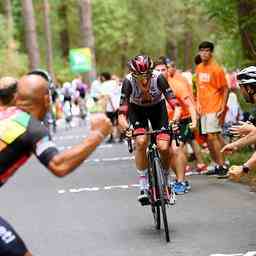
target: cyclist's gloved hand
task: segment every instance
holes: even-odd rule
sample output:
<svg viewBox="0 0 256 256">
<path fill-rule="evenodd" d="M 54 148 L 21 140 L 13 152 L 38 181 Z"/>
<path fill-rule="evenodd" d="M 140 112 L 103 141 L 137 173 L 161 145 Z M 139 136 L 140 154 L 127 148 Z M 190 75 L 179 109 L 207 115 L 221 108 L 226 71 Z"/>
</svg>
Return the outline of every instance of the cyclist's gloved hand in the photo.
<svg viewBox="0 0 256 256">
<path fill-rule="evenodd" d="M 131 138 L 133 135 L 134 129 L 132 127 L 128 127 L 130 128 L 126 129 L 125 135 L 127 138 Z"/>
</svg>

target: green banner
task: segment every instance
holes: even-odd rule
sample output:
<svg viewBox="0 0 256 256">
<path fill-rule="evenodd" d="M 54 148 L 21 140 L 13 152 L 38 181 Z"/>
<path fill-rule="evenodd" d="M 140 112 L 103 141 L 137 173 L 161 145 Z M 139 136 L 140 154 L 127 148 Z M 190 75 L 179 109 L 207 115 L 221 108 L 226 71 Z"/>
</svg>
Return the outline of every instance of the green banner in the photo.
<svg viewBox="0 0 256 256">
<path fill-rule="evenodd" d="M 70 67 L 72 72 L 77 73 L 82 73 L 91 71 L 92 66 L 91 59 L 91 52 L 90 48 L 78 48 L 76 49 L 71 49 L 69 52 L 69 61 Z"/>
</svg>

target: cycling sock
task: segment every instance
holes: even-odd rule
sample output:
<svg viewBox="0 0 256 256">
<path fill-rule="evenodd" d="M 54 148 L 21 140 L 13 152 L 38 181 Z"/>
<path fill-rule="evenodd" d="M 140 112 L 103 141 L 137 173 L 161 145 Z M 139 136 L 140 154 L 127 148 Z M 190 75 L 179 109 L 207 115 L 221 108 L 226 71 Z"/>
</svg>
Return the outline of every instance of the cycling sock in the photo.
<svg viewBox="0 0 256 256">
<path fill-rule="evenodd" d="M 137 170 L 137 171 L 139 178 L 139 182 L 140 188 L 141 190 L 148 189 L 148 183 L 147 176 L 148 172 L 146 168 L 145 170 Z"/>
</svg>

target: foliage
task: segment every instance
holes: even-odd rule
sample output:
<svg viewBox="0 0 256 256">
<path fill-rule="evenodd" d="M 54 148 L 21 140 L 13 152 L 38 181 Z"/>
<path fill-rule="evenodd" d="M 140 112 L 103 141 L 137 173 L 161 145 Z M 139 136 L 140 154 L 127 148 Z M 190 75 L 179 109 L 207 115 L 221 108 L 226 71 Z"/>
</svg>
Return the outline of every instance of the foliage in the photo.
<svg viewBox="0 0 256 256">
<path fill-rule="evenodd" d="M 158 0 L 92 0 L 93 28 L 95 39 L 95 49 L 98 72 L 107 70 L 120 75 L 124 74 L 127 60 L 132 56 L 139 53 L 145 53 L 155 57 L 168 54 L 172 56 L 176 54 L 179 68 L 184 68 L 191 64 L 196 53 L 198 44 L 203 40 L 213 41 L 216 45 L 216 57 L 229 71 L 241 66 L 246 62 L 246 58 L 243 54 L 243 46 L 241 42 L 241 29 L 251 27 L 255 22 L 255 15 L 240 18 L 238 10 L 238 0 L 179 0 L 174 1 Z M 78 0 L 49 0 L 50 6 L 50 14 L 54 62 L 54 68 L 57 78 L 62 81 L 73 79 L 73 74 L 69 72 L 68 60 L 62 57 L 61 31 L 66 30 L 70 40 L 69 47 L 74 48 L 81 47 L 82 43 L 80 30 Z M 25 46 L 24 25 L 20 0 L 11 0 L 14 25 L 12 37 L 16 45 L 6 52 L 7 31 L 5 31 L 4 4 L 0 0 L 0 74 L 11 72 L 17 76 L 28 69 L 27 55 Z M 36 17 L 38 37 L 42 67 L 46 67 L 46 43 L 44 29 L 43 0 L 33 0 Z M 67 7 L 67 25 L 61 17 L 61 7 L 65 3 Z M 252 0 L 253 5 L 256 0 Z"/>
</svg>

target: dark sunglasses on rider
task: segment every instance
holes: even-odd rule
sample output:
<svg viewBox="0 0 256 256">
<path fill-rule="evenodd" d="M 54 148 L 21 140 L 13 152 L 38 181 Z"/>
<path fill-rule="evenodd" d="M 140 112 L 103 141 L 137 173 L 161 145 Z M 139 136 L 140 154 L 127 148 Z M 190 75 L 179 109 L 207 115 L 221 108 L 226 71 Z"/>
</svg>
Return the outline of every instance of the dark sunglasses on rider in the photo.
<svg viewBox="0 0 256 256">
<path fill-rule="evenodd" d="M 148 79 L 150 77 L 152 73 L 139 74 L 133 73 L 132 74 L 132 75 L 135 79 L 140 80 Z"/>
</svg>

